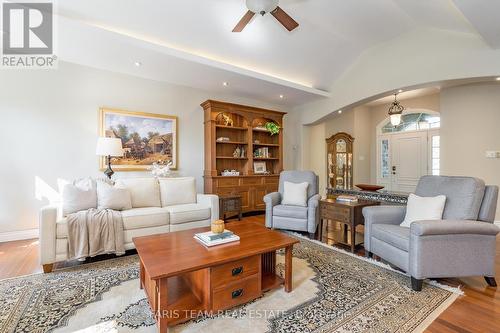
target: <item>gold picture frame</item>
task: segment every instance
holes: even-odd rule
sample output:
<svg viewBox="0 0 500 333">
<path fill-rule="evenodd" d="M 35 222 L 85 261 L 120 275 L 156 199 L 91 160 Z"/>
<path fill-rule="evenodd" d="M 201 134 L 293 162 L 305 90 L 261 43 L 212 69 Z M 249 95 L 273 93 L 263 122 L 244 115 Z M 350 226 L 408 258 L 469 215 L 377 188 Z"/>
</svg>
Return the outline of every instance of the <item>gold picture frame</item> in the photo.
<svg viewBox="0 0 500 333">
<path fill-rule="evenodd" d="M 252 164 L 254 164 L 254 174 L 263 174 L 267 173 L 267 166 L 265 161 L 256 161 Z"/>
<path fill-rule="evenodd" d="M 145 171 L 149 169 L 153 163 L 160 161 L 165 164 L 172 161 L 171 169 L 178 169 L 178 118 L 175 116 L 122 110 L 103 107 L 99 109 L 99 136 L 104 137 L 118 137 L 122 139 L 122 143 L 124 150 L 124 157 L 112 157 L 112 168 L 116 171 Z M 100 157 L 100 169 L 104 170 L 106 167 L 105 157 Z"/>
</svg>

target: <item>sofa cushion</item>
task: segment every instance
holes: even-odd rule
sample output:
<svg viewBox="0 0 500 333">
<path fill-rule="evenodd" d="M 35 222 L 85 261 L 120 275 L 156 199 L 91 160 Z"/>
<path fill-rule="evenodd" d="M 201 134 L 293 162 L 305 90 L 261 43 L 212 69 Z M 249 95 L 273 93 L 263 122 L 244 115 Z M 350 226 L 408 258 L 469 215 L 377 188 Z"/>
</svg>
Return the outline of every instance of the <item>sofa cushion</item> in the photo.
<svg viewBox="0 0 500 333">
<path fill-rule="evenodd" d="M 142 208 L 135 208 L 128 210 L 122 211 L 122 215 L 124 226 L 124 230 L 129 230 L 167 225 L 169 224 L 169 212 L 165 208 L 155 207 L 144 207 Z"/>
<path fill-rule="evenodd" d="M 410 228 L 402 227 L 398 225 L 380 224 L 373 224 L 371 227 L 371 236 L 379 240 L 389 244 L 401 250 L 409 251 L 409 246 Z"/>
<path fill-rule="evenodd" d="M 446 202 L 442 218 L 450 220 L 477 220 L 479 213 L 485 190 L 485 184 L 483 180 L 471 177 L 443 176 L 422 176 L 418 183 L 415 194 L 421 196 L 436 196 L 441 194 L 446 196 Z"/>
<path fill-rule="evenodd" d="M 307 207 L 298 206 L 284 205 L 277 205 L 273 207 L 273 216 L 287 217 L 291 218 L 302 219 L 307 219 L 307 214 L 308 210 Z"/>
<path fill-rule="evenodd" d="M 161 203 L 162 207 L 172 206 L 176 205 L 196 203 L 196 185 L 194 177 L 180 177 L 178 178 L 163 178 L 159 180 L 161 199 Z"/>
<path fill-rule="evenodd" d="M 121 211 L 124 225 L 124 230 L 130 230 L 153 227 L 164 226 L 169 225 L 169 212 L 165 208 L 157 207 L 147 207 L 143 208 L 137 208 Z M 67 218 L 64 218 L 56 222 L 56 238 L 68 238 Z"/>
<path fill-rule="evenodd" d="M 99 181 L 97 183 L 97 195 L 98 209 L 111 209 L 120 211 L 130 209 L 132 208 L 130 191 L 128 189 L 115 186 Z"/>
<path fill-rule="evenodd" d="M 195 203 L 197 204 L 187 204 L 171 206 L 164 208 L 170 213 L 170 223 L 171 225 L 203 220 L 210 219 L 211 217 L 211 208 L 207 205 L 201 204 Z"/>
<path fill-rule="evenodd" d="M 97 207 L 97 194 L 95 181 L 90 178 L 83 178 L 85 179 L 76 180 L 72 183 L 66 183 L 62 185 L 61 194 L 62 210 L 63 216 L 83 210 Z"/>
<path fill-rule="evenodd" d="M 158 181 L 154 178 L 123 178 L 116 181 L 116 186 L 119 187 L 128 189 L 131 195 L 132 206 L 133 208 L 152 207 L 161 207 L 160 194 L 160 190 Z"/>
</svg>

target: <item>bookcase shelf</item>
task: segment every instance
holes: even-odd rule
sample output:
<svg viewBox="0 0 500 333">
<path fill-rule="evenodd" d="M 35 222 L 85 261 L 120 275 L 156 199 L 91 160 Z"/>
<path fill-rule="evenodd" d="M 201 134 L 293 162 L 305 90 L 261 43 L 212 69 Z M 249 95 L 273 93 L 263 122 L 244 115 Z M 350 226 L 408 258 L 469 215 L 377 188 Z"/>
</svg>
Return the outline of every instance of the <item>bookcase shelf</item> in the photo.
<svg viewBox="0 0 500 333">
<path fill-rule="evenodd" d="M 224 144 L 241 145 L 245 145 L 249 144 L 247 142 L 233 141 L 216 141 L 217 144 Z"/>
<path fill-rule="evenodd" d="M 240 157 L 224 156 L 216 156 L 217 159 L 222 159 L 239 160 L 248 160 L 248 158 L 246 157 Z"/>
<path fill-rule="evenodd" d="M 248 130 L 248 127 L 231 126 L 223 125 L 215 125 L 216 128 L 227 129 L 235 130 L 246 131 Z"/>
<path fill-rule="evenodd" d="M 265 205 L 262 199 L 267 193 L 277 191 L 279 174 L 283 168 L 283 129 L 277 134 L 273 135 L 266 129 L 254 128 L 263 126 L 270 121 L 282 128 L 284 113 L 282 112 L 223 102 L 209 100 L 200 105 L 204 108 L 205 148 L 205 168 L 204 175 L 205 193 L 217 194 L 219 195 L 236 193 L 242 195 L 242 208 L 243 212 L 265 210 Z M 261 168 L 264 164 L 269 174 L 254 174 L 254 162 Z M 239 172 L 241 176 L 222 177 L 221 173 L 225 170 L 234 170 Z M 253 157 L 256 151 L 263 152 L 266 157 Z M 237 151 L 244 156 L 236 158 L 231 155 Z M 227 138 L 228 141 L 216 141 L 220 137 Z M 231 121 L 233 126 L 227 126 Z"/>
</svg>

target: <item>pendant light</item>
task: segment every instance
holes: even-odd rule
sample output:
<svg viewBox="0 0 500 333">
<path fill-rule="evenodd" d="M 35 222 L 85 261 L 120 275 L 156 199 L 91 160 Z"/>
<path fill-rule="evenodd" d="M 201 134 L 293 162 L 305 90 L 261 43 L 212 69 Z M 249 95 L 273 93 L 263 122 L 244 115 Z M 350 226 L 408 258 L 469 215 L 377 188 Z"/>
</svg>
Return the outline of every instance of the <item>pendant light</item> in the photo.
<svg viewBox="0 0 500 333">
<path fill-rule="evenodd" d="M 390 117 L 391 124 L 394 126 L 398 126 L 401 122 L 401 118 L 402 114 L 405 109 L 399 102 L 397 98 L 398 93 L 394 93 L 394 100 L 389 108 L 388 113 Z"/>
</svg>

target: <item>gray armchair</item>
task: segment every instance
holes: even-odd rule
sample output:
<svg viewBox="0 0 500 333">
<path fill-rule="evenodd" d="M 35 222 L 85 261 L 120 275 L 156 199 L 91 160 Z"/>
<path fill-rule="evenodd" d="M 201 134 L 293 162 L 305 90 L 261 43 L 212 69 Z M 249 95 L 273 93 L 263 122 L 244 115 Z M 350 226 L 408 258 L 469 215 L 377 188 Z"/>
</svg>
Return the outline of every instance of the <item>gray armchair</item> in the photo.
<svg viewBox="0 0 500 333">
<path fill-rule="evenodd" d="M 318 209 L 320 196 L 318 193 L 318 177 L 313 171 L 284 171 L 280 173 L 279 184 L 279 192 L 275 192 L 265 195 L 263 199 L 266 205 L 266 212 L 265 221 L 268 228 L 284 229 L 291 230 L 308 232 L 313 238 L 318 224 Z M 296 183 L 301 183 L 305 182 L 309 183 L 308 190 L 308 198 L 307 207 L 298 206 L 282 205 L 281 203 L 285 181 Z"/>
<path fill-rule="evenodd" d="M 364 208 L 363 213 L 365 220 L 365 248 L 367 256 L 374 254 L 405 271 L 411 276 L 412 290 L 421 291 L 423 279 L 428 278 L 475 276 L 483 276 L 490 286 L 496 286 L 494 266 L 496 239 L 499 228 L 493 224 L 495 217 L 498 194 L 498 186 L 485 186 L 484 181 L 476 178 L 464 177 L 425 176 L 420 179 L 415 194 L 421 196 L 436 196 L 441 194 L 446 196 L 446 202 L 443 214 L 443 220 L 419 221 L 412 223 L 410 228 L 399 226 L 405 217 L 406 206 L 377 206 Z"/>
</svg>

